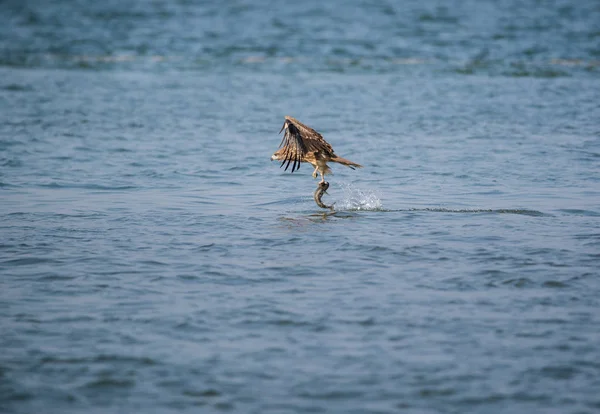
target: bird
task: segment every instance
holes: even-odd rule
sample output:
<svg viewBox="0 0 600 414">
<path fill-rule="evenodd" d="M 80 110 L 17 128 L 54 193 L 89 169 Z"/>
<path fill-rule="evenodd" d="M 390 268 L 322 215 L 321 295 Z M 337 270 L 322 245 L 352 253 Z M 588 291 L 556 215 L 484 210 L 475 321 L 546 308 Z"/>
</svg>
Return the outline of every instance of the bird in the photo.
<svg viewBox="0 0 600 414">
<path fill-rule="evenodd" d="M 285 129 L 284 135 L 277 151 L 271 156 L 271 160 L 278 160 L 282 161 L 280 168 L 286 165 L 285 172 L 292 163 L 292 173 L 300 168 L 301 162 L 308 162 L 315 168 L 312 175 L 316 180 L 317 174 L 321 174 L 321 179 L 320 184 L 325 182 L 324 174 L 333 174 L 326 162 L 336 162 L 354 169 L 363 167 L 361 165 L 336 155 L 331 145 L 323 138 L 321 134 L 291 116 L 285 116 L 285 120 L 279 134 Z"/>
</svg>

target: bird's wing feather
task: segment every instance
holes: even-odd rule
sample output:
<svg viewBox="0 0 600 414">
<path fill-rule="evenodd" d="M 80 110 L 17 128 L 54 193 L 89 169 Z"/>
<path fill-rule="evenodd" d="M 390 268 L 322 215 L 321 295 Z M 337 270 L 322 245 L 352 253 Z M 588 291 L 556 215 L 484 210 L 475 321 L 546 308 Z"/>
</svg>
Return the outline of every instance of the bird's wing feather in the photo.
<svg viewBox="0 0 600 414">
<path fill-rule="evenodd" d="M 286 115 L 284 127 L 287 125 L 280 147 L 284 146 L 284 158 L 281 166 L 287 163 L 285 171 L 293 161 L 292 172 L 300 168 L 300 163 L 304 158 L 308 152 L 319 152 L 328 157 L 333 156 L 333 149 L 318 132 L 295 119 Z"/>
</svg>

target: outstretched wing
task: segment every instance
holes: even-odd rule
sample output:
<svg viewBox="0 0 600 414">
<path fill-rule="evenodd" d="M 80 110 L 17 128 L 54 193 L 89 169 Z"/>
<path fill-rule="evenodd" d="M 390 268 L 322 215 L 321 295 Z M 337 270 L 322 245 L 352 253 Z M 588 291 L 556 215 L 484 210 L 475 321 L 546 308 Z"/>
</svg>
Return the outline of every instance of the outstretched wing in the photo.
<svg viewBox="0 0 600 414">
<path fill-rule="evenodd" d="M 327 157 L 333 156 L 333 149 L 317 131 L 303 124 L 294 118 L 286 115 L 284 124 L 280 132 L 285 129 L 284 136 L 279 146 L 284 148 L 284 158 L 280 167 L 286 164 L 285 171 L 293 161 L 292 172 L 299 169 L 300 165 L 307 153 L 312 152 L 317 152 L 321 153 Z"/>
</svg>

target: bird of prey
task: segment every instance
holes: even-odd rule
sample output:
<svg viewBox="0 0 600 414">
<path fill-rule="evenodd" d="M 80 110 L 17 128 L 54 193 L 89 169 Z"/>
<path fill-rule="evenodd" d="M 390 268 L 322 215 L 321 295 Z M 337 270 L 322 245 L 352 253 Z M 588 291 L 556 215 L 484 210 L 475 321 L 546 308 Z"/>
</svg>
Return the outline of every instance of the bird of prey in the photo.
<svg viewBox="0 0 600 414">
<path fill-rule="evenodd" d="M 285 130 L 284 136 L 279 146 L 280 148 L 271 156 L 271 160 L 278 160 L 282 161 L 280 167 L 286 164 L 285 171 L 292 164 L 292 173 L 300 168 L 300 162 L 307 162 L 312 164 L 315 169 L 312 175 L 316 179 L 319 172 L 322 178 L 320 183 L 325 183 L 324 175 L 332 173 L 326 162 L 336 162 L 354 169 L 363 167 L 361 165 L 340 157 L 335 154 L 331 145 L 325 141 L 321 134 L 290 116 L 285 116 L 285 121 L 280 131 Z"/>
</svg>

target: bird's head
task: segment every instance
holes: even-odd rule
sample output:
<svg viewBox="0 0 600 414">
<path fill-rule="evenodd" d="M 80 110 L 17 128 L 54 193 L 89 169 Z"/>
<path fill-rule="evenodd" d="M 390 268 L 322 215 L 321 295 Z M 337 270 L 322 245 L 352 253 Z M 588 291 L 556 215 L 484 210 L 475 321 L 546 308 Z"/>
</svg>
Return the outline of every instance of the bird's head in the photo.
<svg viewBox="0 0 600 414">
<path fill-rule="evenodd" d="M 278 160 L 280 160 L 284 158 L 278 149 L 271 157 L 271 161 Z"/>
</svg>

